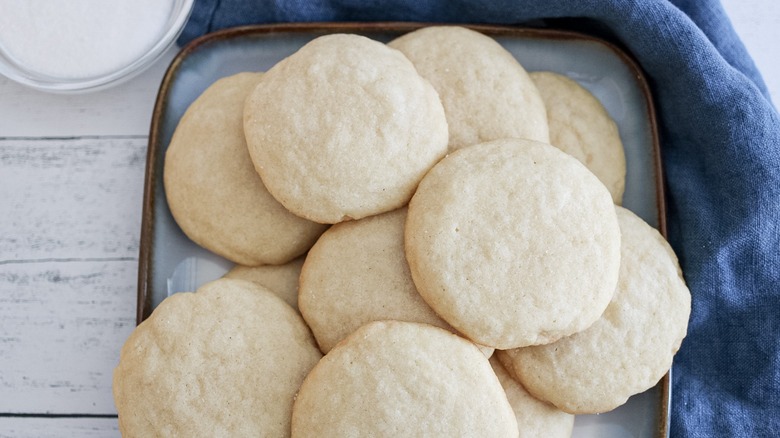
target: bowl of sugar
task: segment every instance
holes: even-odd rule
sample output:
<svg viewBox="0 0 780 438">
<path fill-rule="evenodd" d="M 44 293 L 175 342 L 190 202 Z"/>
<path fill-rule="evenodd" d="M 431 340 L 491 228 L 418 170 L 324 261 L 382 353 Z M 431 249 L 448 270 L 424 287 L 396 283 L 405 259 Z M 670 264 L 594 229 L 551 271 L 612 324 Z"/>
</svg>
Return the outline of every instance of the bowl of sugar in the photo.
<svg viewBox="0 0 780 438">
<path fill-rule="evenodd" d="M 24 85 L 44 91 L 64 93 L 76 93 L 103 89 L 125 81 L 146 69 L 162 56 L 167 49 L 174 44 L 189 17 L 194 0 L 73 0 L 63 1 L 41 0 L 0 0 L 0 74 Z"/>
</svg>

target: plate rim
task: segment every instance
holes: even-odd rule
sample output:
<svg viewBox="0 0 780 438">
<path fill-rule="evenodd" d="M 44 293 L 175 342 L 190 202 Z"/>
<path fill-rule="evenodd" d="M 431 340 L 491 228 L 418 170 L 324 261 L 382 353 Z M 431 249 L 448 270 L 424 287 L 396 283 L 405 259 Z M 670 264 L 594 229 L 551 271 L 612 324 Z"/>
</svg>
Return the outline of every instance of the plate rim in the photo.
<svg viewBox="0 0 780 438">
<path fill-rule="evenodd" d="M 167 68 L 159 87 L 152 114 L 145 168 L 141 227 L 139 248 L 136 320 L 138 325 L 152 313 L 151 290 L 152 284 L 154 224 L 155 213 L 155 190 L 158 178 L 163 176 L 155 173 L 162 144 L 162 124 L 173 82 L 184 61 L 195 52 L 211 44 L 236 38 L 257 37 L 280 33 L 340 33 L 410 32 L 424 27 L 449 25 L 465 27 L 492 37 L 513 37 L 535 39 L 581 41 L 599 44 L 612 52 L 628 67 L 645 100 L 647 119 L 651 136 L 652 156 L 655 182 L 658 230 L 667 241 L 666 198 L 657 116 L 650 86 L 637 60 L 613 43 L 594 36 L 574 31 L 549 28 L 536 28 L 519 26 L 470 23 L 388 22 L 328 22 L 282 23 L 240 26 L 223 29 L 196 38 L 180 49 Z M 656 386 L 659 390 L 659 419 L 656 430 L 656 437 L 668 437 L 670 429 L 671 389 L 671 368 Z"/>
</svg>

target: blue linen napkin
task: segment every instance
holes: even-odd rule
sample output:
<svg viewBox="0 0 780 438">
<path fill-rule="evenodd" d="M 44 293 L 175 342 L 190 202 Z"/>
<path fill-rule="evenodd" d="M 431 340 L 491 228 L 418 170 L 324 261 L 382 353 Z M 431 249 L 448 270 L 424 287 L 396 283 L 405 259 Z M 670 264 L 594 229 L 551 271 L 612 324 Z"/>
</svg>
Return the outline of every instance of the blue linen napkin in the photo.
<svg viewBox="0 0 780 438">
<path fill-rule="evenodd" d="M 216 29 L 246 24 L 323 21 L 401 21 L 497 23 L 530 23 L 572 28 L 612 40 L 632 53 L 646 73 L 657 105 L 667 188 L 669 238 L 679 257 L 693 298 L 689 333 L 674 361 L 671 435 L 675 437 L 780 436 L 780 230 L 780 119 L 769 98 L 765 85 L 717 0 L 603 0 L 534 2 L 526 0 L 392 0 L 383 2 L 356 0 L 197 0 L 191 18 L 180 39 L 182 43 Z"/>
</svg>

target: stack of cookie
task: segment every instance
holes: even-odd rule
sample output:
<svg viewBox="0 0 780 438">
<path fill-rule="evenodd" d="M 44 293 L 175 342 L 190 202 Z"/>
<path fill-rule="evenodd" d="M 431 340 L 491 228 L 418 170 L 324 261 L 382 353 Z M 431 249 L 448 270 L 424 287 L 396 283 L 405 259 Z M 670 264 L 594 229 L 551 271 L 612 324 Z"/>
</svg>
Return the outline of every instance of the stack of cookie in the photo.
<svg viewBox="0 0 780 438">
<path fill-rule="evenodd" d="M 180 228 L 195 242 L 239 265 L 224 278 L 165 300 L 125 343 L 113 380 L 121 432 L 127 436 L 163 435 L 362 436 L 570 436 L 575 414 L 607 412 L 654 385 L 666 373 L 687 329 L 691 300 L 674 253 L 659 233 L 620 205 L 627 167 L 616 126 L 599 102 L 576 82 L 548 71 L 530 74 L 493 39 L 460 27 L 429 27 L 405 35 L 386 45 L 357 35 L 320 36 L 265 73 L 245 73 L 218 80 L 193 103 L 180 122 L 167 151 L 164 178 L 168 204 Z"/>
</svg>

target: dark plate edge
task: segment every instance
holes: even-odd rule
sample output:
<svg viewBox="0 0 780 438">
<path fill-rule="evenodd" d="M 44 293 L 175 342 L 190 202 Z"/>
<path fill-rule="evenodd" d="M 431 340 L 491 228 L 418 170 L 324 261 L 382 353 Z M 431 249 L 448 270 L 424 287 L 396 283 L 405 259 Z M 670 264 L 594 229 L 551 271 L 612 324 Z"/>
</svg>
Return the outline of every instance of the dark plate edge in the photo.
<svg viewBox="0 0 780 438">
<path fill-rule="evenodd" d="M 167 69 L 160 86 L 158 90 L 152 115 L 148 141 L 142 205 L 142 217 L 139 248 L 136 324 L 140 325 L 151 313 L 151 295 L 150 291 L 152 272 L 152 256 L 151 249 L 153 245 L 154 223 L 155 212 L 154 208 L 156 175 L 154 171 L 157 161 L 157 151 L 159 147 L 159 142 L 160 121 L 163 110 L 167 102 L 173 71 L 177 69 L 182 59 L 183 52 L 179 52 Z"/>
<path fill-rule="evenodd" d="M 242 36 L 289 32 L 307 33 L 312 32 L 351 32 L 412 31 L 422 27 L 443 24 L 439 23 L 396 22 L 366 22 L 343 23 L 313 22 L 309 23 L 289 23 L 243 26 L 220 30 L 200 37 L 185 45 L 171 62 L 161 82 L 152 115 L 147 154 L 144 185 L 142 219 L 140 239 L 136 321 L 138 325 L 151 314 L 151 285 L 153 261 L 154 208 L 156 179 L 161 176 L 155 174 L 158 152 L 161 146 L 160 127 L 172 82 L 183 61 L 201 46 L 217 41 Z M 635 79 L 645 98 L 650 129 L 652 137 L 651 141 L 656 184 L 656 203 L 658 214 L 659 231 L 667 240 L 666 204 L 658 125 L 650 87 L 638 63 L 628 54 L 610 42 L 582 33 L 553 29 L 525 28 L 505 25 L 465 24 L 460 25 L 493 36 L 520 36 L 528 38 L 582 40 L 601 44 L 613 52 L 633 71 Z M 659 410 L 660 418 L 656 429 L 658 437 L 669 437 L 671 390 L 671 369 L 657 385 L 660 391 Z"/>
</svg>

